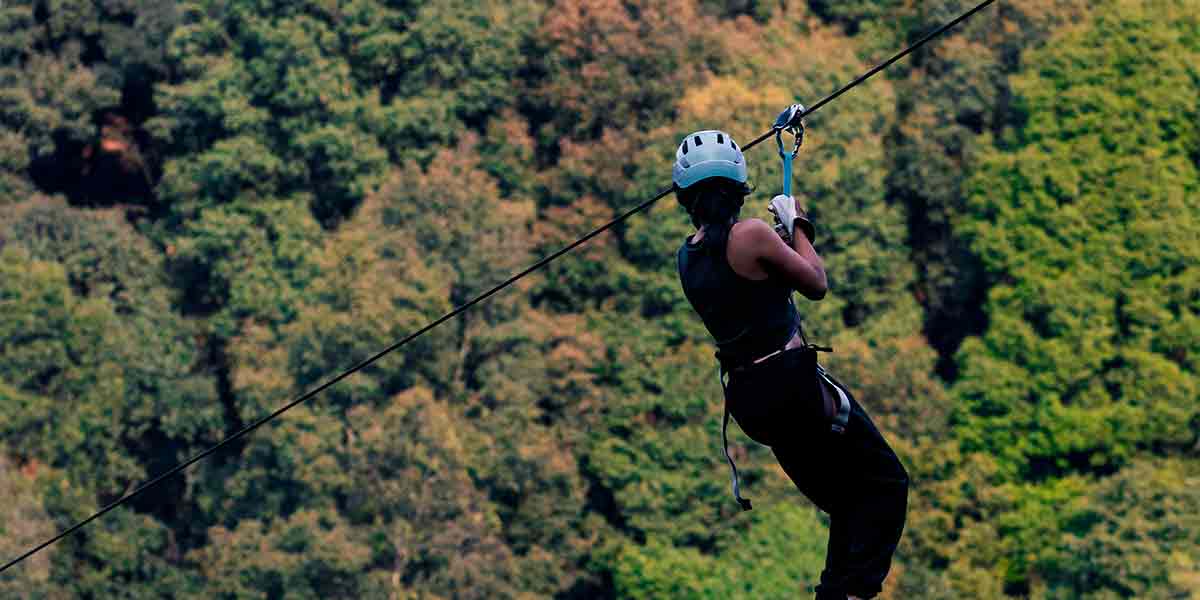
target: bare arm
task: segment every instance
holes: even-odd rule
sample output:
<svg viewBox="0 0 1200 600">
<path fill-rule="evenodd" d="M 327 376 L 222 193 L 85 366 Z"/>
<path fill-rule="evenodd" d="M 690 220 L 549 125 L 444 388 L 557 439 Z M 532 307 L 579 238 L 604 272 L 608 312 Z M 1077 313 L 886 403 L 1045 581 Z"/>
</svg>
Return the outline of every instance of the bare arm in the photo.
<svg viewBox="0 0 1200 600">
<path fill-rule="evenodd" d="M 815 297 L 800 290 L 805 296 L 813 300 L 820 300 L 825 296 L 828 290 L 826 275 L 823 260 L 816 251 L 806 236 L 800 233 L 798 229 L 793 237 L 792 249 L 803 258 L 818 275 L 819 281 L 815 289 L 819 290 Z"/>
<path fill-rule="evenodd" d="M 790 248 L 766 222 L 756 219 L 750 219 L 742 223 L 738 232 L 739 242 L 735 251 L 743 257 L 753 259 L 767 272 L 784 280 L 792 287 L 811 300 L 820 300 L 825 296 L 828 288 L 823 261 L 804 235 L 796 235 L 793 244 Z"/>
</svg>

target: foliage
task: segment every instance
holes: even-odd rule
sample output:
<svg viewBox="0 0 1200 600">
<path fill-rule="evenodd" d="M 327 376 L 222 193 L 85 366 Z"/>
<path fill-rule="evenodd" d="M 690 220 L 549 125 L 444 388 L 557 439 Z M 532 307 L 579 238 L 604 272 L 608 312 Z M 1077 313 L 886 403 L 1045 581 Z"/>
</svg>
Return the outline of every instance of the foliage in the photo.
<svg viewBox="0 0 1200 600">
<path fill-rule="evenodd" d="M 1007 76 L 1023 68 L 1024 50 L 1045 44 L 1050 35 L 1080 18 L 1088 4 L 1077 0 L 1021 0 L 996 4 L 946 35 L 945 39 L 914 52 L 913 61 L 900 63 L 890 72 L 897 81 L 897 114 L 887 132 L 889 164 L 885 178 L 888 198 L 906 208 L 907 244 L 916 269 L 915 295 L 925 310 L 925 333 L 940 354 L 938 373 L 952 380 L 958 373 L 953 357 L 963 339 L 980 332 L 988 320 L 982 309 L 988 284 L 978 259 L 956 225 L 966 211 L 968 190 L 963 187 L 988 142 L 985 134 L 999 135 L 1020 123 L 1010 108 L 1013 94 Z M 978 3 L 962 0 L 953 2 L 907 3 L 888 19 L 896 39 L 878 52 L 920 36 Z M 890 37 L 876 25 L 861 37 Z M 858 3 L 837 3 L 851 7 Z"/>
<path fill-rule="evenodd" d="M 151 149 L 138 127 L 152 111 L 152 86 L 166 75 L 164 42 L 176 23 L 175 3 L 171 0 L 130 1 L 126 0 L 17 0 L 0 6 L 0 77 L 4 91 L 0 117 L 4 130 L 0 145 L 0 191 L 8 201 L 21 200 L 31 192 L 34 184 L 46 191 L 65 193 L 78 201 L 96 204 L 145 203 L 152 177 Z"/>
<path fill-rule="evenodd" d="M 958 354 L 963 376 L 954 389 L 963 402 L 955 429 L 964 449 L 994 455 L 1001 479 L 1027 482 L 1011 513 L 1000 520 L 1024 534 L 1006 536 L 1009 590 L 1037 592 L 1044 585 L 1050 597 L 1136 597 L 1167 583 L 1164 573 L 1111 570 L 1115 563 L 1078 570 L 1101 537 L 1064 548 L 1053 540 L 1065 532 L 1082 538 L 1099 514 L 1075 506 L 1084 496 L 1087 475 L 1112 475 L 1108 487 L 1151 468 L 1133 464 L 1137 456 L 1187 453 L 1194 448 L 1200 422 L 1194 344 L 1198 312 L 1196 268 L 1200 225 L 1195 197 L 1200 178 L 1195 159 L 1200 142 L 1194 97 L 1199 23 L 1182 2 L 1165 6 L 1119 4 L 1030 57 L 1031 71 L 1013 81 L 1027 123 L 1018 133 L 998 141 L 971 182 L 970 219 L 962 228 L 994 281 L 987 304 L 990 325 L 982 337 L 969 340 Z M 1139 527 L 1111 496 L 1105 508 L 1126 516 L 1108 528 Z M 1168 552 L 1146 550 L 1166 565 Z M 1189 557 L 1195 542 L 1185 541 L 1179 550 Z"/>
<path fill-rule="evenodd" d="M 1196 104 L 1187 96 L 1195 88 L 1198 20 L 1182 17 L 1169 25 L 1139 7 L 1097 17 L 1093 27 L 1074 33 L 1032 59 L 1037 70 L 1015 82 L 1030 121 L 1019 137 L 988 156 L 972 185 L 971 209 L 976 218 L 963 228 L 997 284 L 990 289 L 988 308 L 991 325 L 983 337 L 971 340 L 960 353 L 965 375 L 957 387 L 964 399 L 967 448 L 992 452 L 1012 473 L 1035 479 L 1066 472 L 1118 469 L 1142 448 L 1187 448 L 1193 441 L 1200 381 L 1186 341 L 1196 339 L 1200 220 L 1196 196 L 1200 175 L 1193 158 L 1200 145 Z"/>
<path fill-rule="evenodd" d="M 0 459 L 0 492 L 7 501 L 0 525 L 0 554 L 9 557 L 15 557 L 54 534 L 53 524 L 44 507 L 43 500 L 32 480 L 36 475 L 37 467 L 33 466 L 23 470 L 15 467 L 8 459 Z M 0 577 L 0 590 L 6 595 L 15 597 L 20 594 L 32 597 L 45 597 L 53 588 L 49 582 L 51 563 L 54 549 L 30 558 L 24 569 L 8 571 Z M 0 388 L 0 397 L 8 400 L 18 396 L 19 391 Z"/>
<path fill-rule="evenodd" d="M 7 559 L 353 366 L 662 189 L 680 135 L 715 126 L 746 144 L 789 102 L 813 102 L 973 2 L 634 0 L 419 2 L 384 0 L 12 0 L 0 7 L 0 442 L 0 560 Z M 908 524 L 883 599 L 1200 597 L 1197 336 L 1200 25 L 1186 0 L 1016 0 L 998 4 L 810 117 L 794 186 L 815 217 L 832 290 L 823 302 L 801 304 L 809 339 L 836 347 L 821 362 L 849 385 L 900 455 L 912 478 Z M 33 598 L 777 598 L 810 595 L 822 569 L 827 520 L 794 489 L 770 454 L 732 428 L 730 444 L 755 511 L 738 513 L 719 446 L 721 399 L 708 335 L 679 290 L 673 254 L 692 227 L 670 196 L 538 272 L 434 329 L 0 576 L 0 594 Z M 742 217 L 761 218 L 780 177 L 770 140 L 747 156 L 755 186 Z"/>
</svg>

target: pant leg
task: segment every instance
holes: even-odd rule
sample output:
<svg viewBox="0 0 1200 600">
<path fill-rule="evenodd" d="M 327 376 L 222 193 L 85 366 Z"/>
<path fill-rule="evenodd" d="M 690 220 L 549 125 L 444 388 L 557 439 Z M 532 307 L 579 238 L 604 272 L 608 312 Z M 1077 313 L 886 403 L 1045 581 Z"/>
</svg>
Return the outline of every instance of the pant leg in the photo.
<svg viewBox="0 0 1200 600">
<path fill-rule="evenodd" d="M 818 591 L 829 589 L 832 593 L 829 597 L 841 600 L 847 593 L 863 598 L 874 598 L 882 589 L 882 585 L 890 569 L 891 562 L 903 530 L 906 506 L 906 489 L 881 489 L 878 496 L 865 497 L 856 502 L 848 499 L 845 508 L 831 517 L 829 558 Z"/>
<path fill-rule="evenodd" d="M 851 398 L 852 412 L 846 433 L 841 435 L 820 433 L 773 449 L 783 468 L 799 489 L 822 510 L 830 515 L 830 536 L 826 564 L 817 591 L 819 600 L 830 599 L 843 600 L 847 593 L 866 598 L 874 597 L 881 589 L 903 530 L 907 506 L 908 476 L 901 463 L 860 405 Z"/>
<path fill-rule="evenodd" d="M 848 564 L 850 557 L 850 544 L 853 538 L 848 530 L 849 519 L 837 512 L 837 516 L 831 515 L 830 521 L 828 546 L 825 567 L 821 574 L 821 580 L 816 589 L 817 595 L 817 600 L 845 600 L 847 593 L 839 579 L 838 573 L 842 571 L 842 566 Z"/>
<path fill-rule="evenodd" d="M 831 516 L 825 566 L 821 576 L 821 583 L 817 587 L 817 600 L 845 600 L 847 592 L 834 582 L 845 579 L 839 575 L 848 561 L 851 538 L 847 530 L 848 518 L 839 518 L 845 505 L 844 486 L 836 475 L 843 466 L 841 461 L 836 459 L 845 440 L 843 436 L 821 432 L 804 439 L 792 438 L 789 443 L 772 447 L 773 452 L 784 471 L 800 491 L 822 511 Z"/>
</svg>

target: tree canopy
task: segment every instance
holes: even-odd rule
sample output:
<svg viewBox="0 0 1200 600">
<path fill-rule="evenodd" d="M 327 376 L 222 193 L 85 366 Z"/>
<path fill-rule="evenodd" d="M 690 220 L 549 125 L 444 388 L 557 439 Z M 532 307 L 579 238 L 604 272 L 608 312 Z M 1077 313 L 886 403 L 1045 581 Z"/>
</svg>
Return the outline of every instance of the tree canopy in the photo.
<svg viewBox="0 0 1200 600">
<path fill-rule="evenodd" d="M 689 131 L 715 127 L 748 142 L 788 103 L 815 101 L 974 2 L 687 0 L 458 1 L 340 0 L 6 0 L 0 8 L 0 459 L 0 560 L 13 557 L 663 189 L 678 140 Z M 1200 200 L 1200 20 L 1189 0 L 1014 0 L 996 5 L 810 117 L 794 187 L 814 217 L 832 291 L 821 303 L 801 303 L 807 335 L 836 349 L 823 363 L 847 383 L 896 449 L 913 479 L 906 533 L 882 598 L 1064 600 L 1200 596 Z M 757 510 L 743 514 L 731 500 L 720 442 L 721 396 L 709 337 L 678 285 L 673 254 L 692 226 L 671 197 L 1 575 L 0 595 L 27 598 L 790 598 L 810 593 L 822 568 L 828 520 L 795 490 L 767 450 L 731 430 L 731 447 Z M 746 157 L 754 186 L 742 218 L 761 218 L 779 183 L 779 165 L 765 145 Z"/>
</svg>

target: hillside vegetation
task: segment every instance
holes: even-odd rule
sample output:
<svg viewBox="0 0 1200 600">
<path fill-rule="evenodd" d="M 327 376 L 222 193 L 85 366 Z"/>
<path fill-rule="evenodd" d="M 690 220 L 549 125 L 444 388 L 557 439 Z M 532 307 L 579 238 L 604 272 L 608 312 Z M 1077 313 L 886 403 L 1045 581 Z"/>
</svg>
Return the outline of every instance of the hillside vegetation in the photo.
<svg viewBox="0 0 1200 600">
<path fill-rule="evenodd" d="M 813 102 L 975 3 L 971 1 L 566 0 L 4 0 L 0 15 L 0 543 L 6 561 L 659 191 L 668 182 L 675 145 L 687 131 L 718 127 L 747 142 L 792 101 Z M 801 304 L 809 337 L 835 347 L 827 362 L 872 414 L 913 476 L 907 529 L 883 597 L 890 600 L 1200 598 L 1200 14 L 1192 0 L 1011 0 L 999 3 L 812 116 L 794 184 L 815 216 L 832 292 L 822 302 Z M 678 285 L 673 254 L 691 226 L 671 197 L 0 576 L 0 596 L 27 598 L 723 599 L 808 597 L 823 564 L 827 520 L 789 484 L 768 450 L 731 431 L 752 513 L 732 502 L 720 444 L 721 393 L 709 338 Z M 762 218 L 779 182 L 779 163 L 768 143 L 747 155 L 756 192 L 742 215 Z"/>
</svg>

